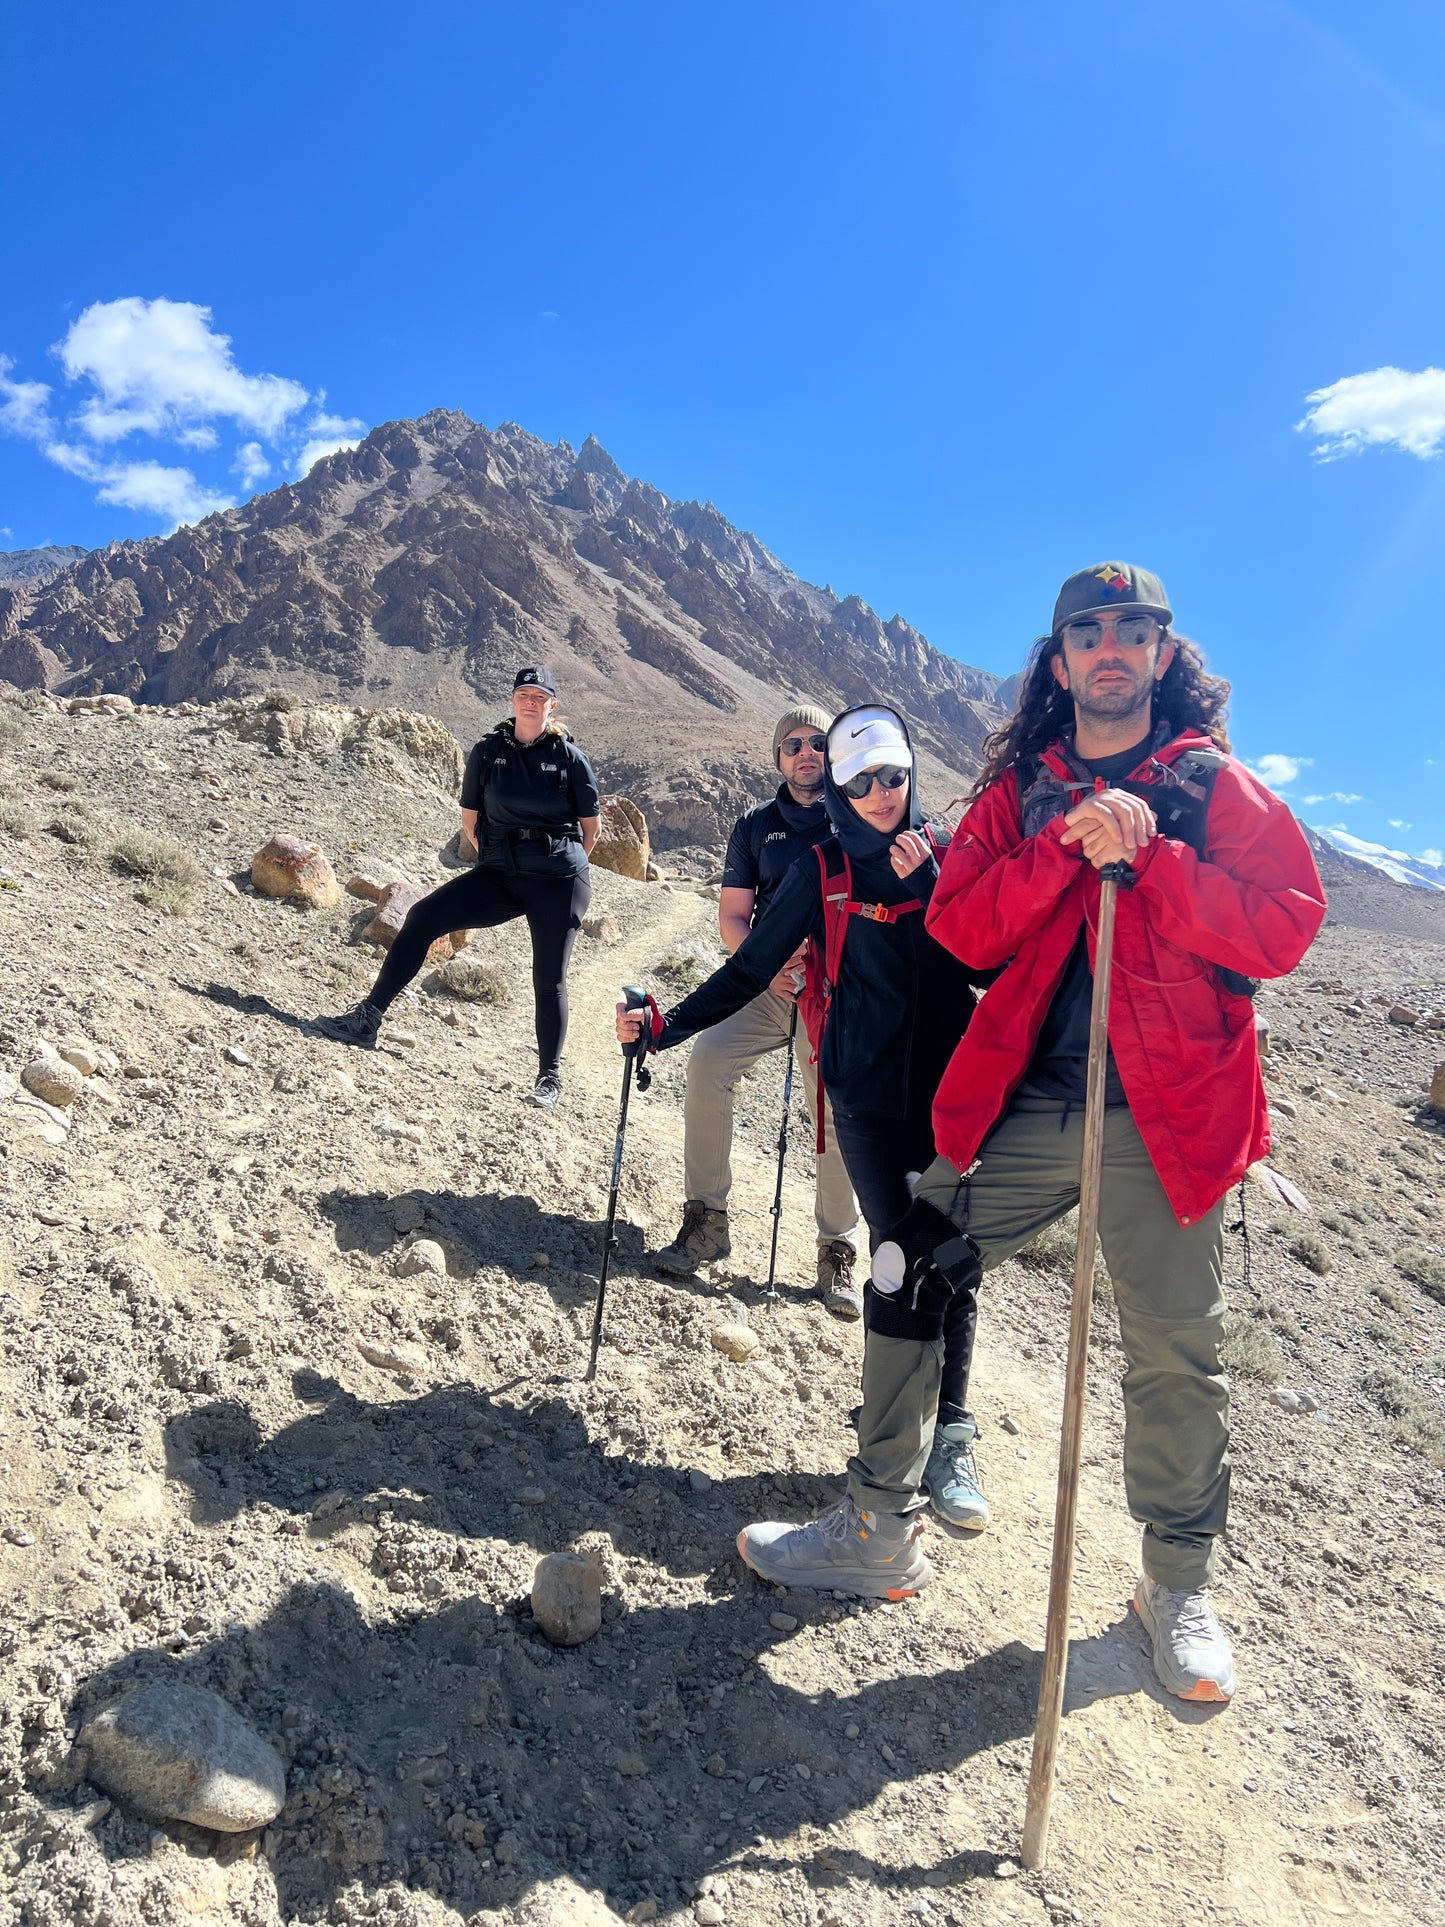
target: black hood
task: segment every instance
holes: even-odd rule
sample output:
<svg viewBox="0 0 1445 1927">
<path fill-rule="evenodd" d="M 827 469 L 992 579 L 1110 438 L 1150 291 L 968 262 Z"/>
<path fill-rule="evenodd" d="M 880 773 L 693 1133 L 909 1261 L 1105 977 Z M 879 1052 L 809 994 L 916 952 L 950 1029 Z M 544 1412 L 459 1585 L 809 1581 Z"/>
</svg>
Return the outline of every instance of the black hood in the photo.
<svg viewBox="0 0 1445 1927">
<path fill-rule="evenodd" d="M 917 761 L 906 719 L 890 704 L 881 703 L 875 699 L 865 704 L 857 704 L 840 713 L 829 732 L 829 740 L 840 722 L 863 709 L 887 708 L 897 718 L 915 761 L 910 773 L 908 813 L 895 831 L 887 833 L 877 831 L 861 817 L 834 781 L 830 757 L 826 755 L 823 799 L 829 820 L 844 850 L 851 860 L 885 858 L 896 836 L 905 828 L 919 830 L 924 826 L 925 816 L 919 795 Z"/>
</svg>

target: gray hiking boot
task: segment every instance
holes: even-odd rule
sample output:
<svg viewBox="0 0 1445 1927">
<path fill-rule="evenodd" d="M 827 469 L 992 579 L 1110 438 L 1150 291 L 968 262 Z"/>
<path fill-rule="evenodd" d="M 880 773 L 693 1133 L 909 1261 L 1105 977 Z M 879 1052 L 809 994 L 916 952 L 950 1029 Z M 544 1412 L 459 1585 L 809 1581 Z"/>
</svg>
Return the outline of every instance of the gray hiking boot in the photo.
<svg viewBox="0 0 1445 1927">
<path fill-rule="evenodd" d="M 316 1026 L 324 1035 L 338 1042 L 366 1049 L 374 1049 L 385 1012 L 369 1002 L 364 999 L 338 1017 L 324 1016 L 315 1019 Z"/>
<path fill-rule="evenodd" d="M 702 1265 L 729 1256 L 731 1252 L 728 1213 L 708 1208 L 699 1199 L 685 1202 L 682 1225 L 673 1243 L 654 1254 L 652 1262 L 657 1269 L 671 1276 L 693 1277 Z"/>
<path fill-rule="evenodd" d="M 775 1522 L 750 1524 L 739 1533 L 736 1546 L 745 1563 L 761 1577 L 777 1585 L 897 1600 L 914 1595 L 933 1578 L 932 1567 L 916 1545 L 924 1526 L 920 1515 L 897 1516 L 860 1510 L 847 1498 L 806 1526 Z"/>
<path fill-rule="evenodd" d="M 528 1101 L 541 1109 L 550 1110 L 555 1107 L 560 1097 L 562 1088 L 560 1076 L 556 1071 L 547 1071 L 540 1075 L 533 1090 L 528 1097 Z"/>
<path fill-rule="evenodd" d="M 819 1241 L 817 1260 L 817 1282 L 819 1293 L 828 1310 L 840 1319 L 855 1321 L 862 1317 L 863 1309 L 863 1291 L 853 1276 L 856 1254 L 852 1246 L 840 1240 Z"/>
<path fill-rule="evenodd" d="M 1132 1602 L 1152 1642 L 1155 1673 L 1167 1691 L 1180 1698 L 1200 1702 L 1224 1702 L 1232 1698 L 1235 1690 L 1235 1670 L 1228 1638 L 1216 1619 L 1207 1590 L 1170 1589 L 1142 1575 Z"/>
<path fill-rule="evenodd" d="M 989 1504 L 979 1484 L 974 1454 L 977 1426 L 971 1415 L 949 1424 L 936 1423 L 930 1452 L 921 1480 L 921 1488 L 929 1494 L 933 1510 L 944 1520 L 964 1530 L 981 1531 L 989 1522 Z"/>
</svg>

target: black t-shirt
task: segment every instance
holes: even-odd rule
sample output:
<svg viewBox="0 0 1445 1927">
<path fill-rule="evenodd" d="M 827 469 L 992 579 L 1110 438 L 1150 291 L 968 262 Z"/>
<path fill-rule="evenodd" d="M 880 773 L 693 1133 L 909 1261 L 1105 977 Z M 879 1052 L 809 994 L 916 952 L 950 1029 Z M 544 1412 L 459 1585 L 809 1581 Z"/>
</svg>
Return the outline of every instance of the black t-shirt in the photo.
<svg viewBox="0 0 1445 1927">
<path fill-rule="evenodd" d="M 824 840 L 831 832 L 820 790 L 818 803 L 804 807 L 795 802 L 785 782 L 772 800 L 749 811 L 738 819 L 731 833 L 721 882 L 723 887 L 753 890 L 755 897 L 751 923 L 755 927 L 781 881 L 797 857 Z"/>
<path fill-rule="evenodd" d="M 478 811 L 477 835 L 480 865 L 528 873 L 563 875 L 584 870 L 588 862 L 581 844 L 580 819 L 600 814 L 599 788 L 588 760 L 566 734 L 548 731 L 528 745 L 518 743 L 508 720 L 472 747 L 461 787 L 461 807 Z"/>
<path fill-rule="evenodd" d="M 1093 976 L 1088 960 L 1087 929 L 1082 927 L 1041 1029 L 1030 1066 L 1020 1088 L 1025 1094 L 1046 1096 L 1080 1104 L 1085 1101 Z M 1147 753 L 1149 738 L 1145 737 L 1135 746 L 1101 759 L 1078 759 L 1081 767 L 1109 786 L 1117 786 L 1136 769 Z M 1110 1045 L 1107 1057 L 1105 1100 L 1108 1106 L 1128 1105 Z"/>
</svg>

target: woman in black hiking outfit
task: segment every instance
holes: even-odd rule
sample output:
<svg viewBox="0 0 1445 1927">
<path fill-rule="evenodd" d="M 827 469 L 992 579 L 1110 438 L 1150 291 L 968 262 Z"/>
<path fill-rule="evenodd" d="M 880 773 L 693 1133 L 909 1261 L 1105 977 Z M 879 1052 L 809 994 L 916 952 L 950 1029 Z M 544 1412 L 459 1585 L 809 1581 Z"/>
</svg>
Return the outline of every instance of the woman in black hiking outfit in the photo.
<svg viewBox="0 0 1445 1927">
<path fill-rule="evenodd" d="M 450 932 L 491 927 L 525 916 L 531 935 L 539 1075 L 530 1099 L 542 1108 L 553 1108 L 560 1094 L 560 1063 L 568 1024 L 566 979 L 574 942 L 591 895 L 588 857 L 599 832 L 599 794 L 591 765 L 556 718 L 556 685 L 548 668 L 530 667 L 519 670 L 513 689 L 513 713 L 473 747 L 467 763 L 460 799 L 463 832 L 478 848 L 477 866 L 424 897 L 408 914 L 366 999 L 340 1017 L 319 1020 L 325 1033 L 347 1043 L 373 1048 L 383 1016 L 395 997 L 418 974 L 431 944 Z"/>
<path fill-rule="evenodd" d="M 822 1012 L 824 981 L 830 979 L 817 1071 L 831 1102 L 839 1145 L 876 1249 L 911 1207 L 909 1175 L 925 1170 L 935 1155 L 931 1115 L 934 1094 L 975 1006 L 975 989 L 991 977 L 968 969 L 925 932 L 924 919 L 950 833 L 927 826 L 913 777 L 914 757 L 905 720 L 887 706 L 865 705 L 842 712 L 826 735 L 824 800 L 834 835 L 793 862 L 763 916 L 727 964 L 665 1016 L 650 1005 L 654 1049 L 666 1049 L 727 1018 L 766 986 L 803 943 L 811 938 L 808 987 L 800 1007 Z M 972 1456 L 977 1427 L 966 1407 L 977 1299 L 962 1290 L 952 1299 L 946 1324 L 942 1392 L 924 1484 L 939 1515 L 965 1529 L 982 1529 L 989 1517 Z M 624 1043 L 639 1035 L 643 1014 L 618 1006 L 617 1034 Z M 829 896 L 850 907 L 828 914 Z"/>
</svg>

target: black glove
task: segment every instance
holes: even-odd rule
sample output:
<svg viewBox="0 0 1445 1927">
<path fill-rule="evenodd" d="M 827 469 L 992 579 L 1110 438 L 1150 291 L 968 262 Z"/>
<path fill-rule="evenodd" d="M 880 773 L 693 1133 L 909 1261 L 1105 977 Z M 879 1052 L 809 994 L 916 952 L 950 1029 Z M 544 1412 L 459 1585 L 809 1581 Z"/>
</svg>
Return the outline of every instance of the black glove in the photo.
<svg viewBox="0 0 1445 1927">
<path fill-rule="evenodd" d="M 865 1296 L 866 1328 L 885 1336 L 933 1342 L 942 1336 L 946 1307 L 957 1292 L 975 1293 L 982 1274 L 980 1251 L 971 1237 L 959 1231 L 948 1217 L 923 1200 L 915 1200 L 906 1215 L 873 1253 L 870 1282 Z"/>
</svg>

